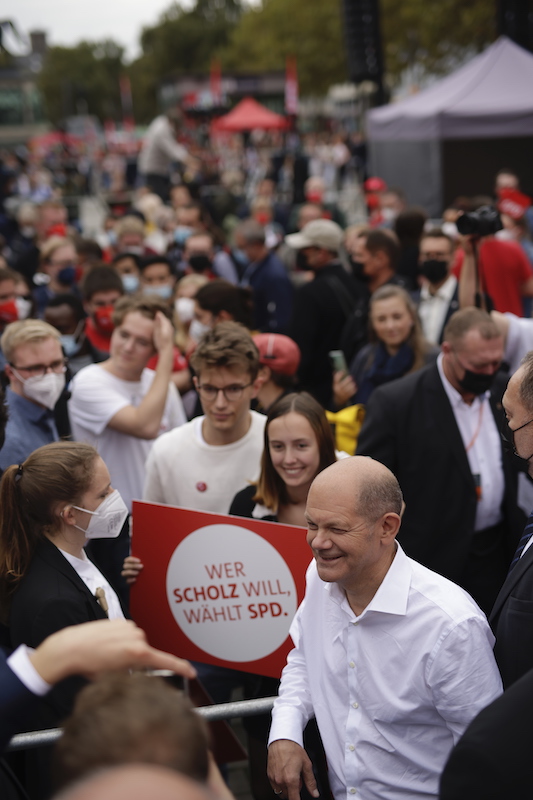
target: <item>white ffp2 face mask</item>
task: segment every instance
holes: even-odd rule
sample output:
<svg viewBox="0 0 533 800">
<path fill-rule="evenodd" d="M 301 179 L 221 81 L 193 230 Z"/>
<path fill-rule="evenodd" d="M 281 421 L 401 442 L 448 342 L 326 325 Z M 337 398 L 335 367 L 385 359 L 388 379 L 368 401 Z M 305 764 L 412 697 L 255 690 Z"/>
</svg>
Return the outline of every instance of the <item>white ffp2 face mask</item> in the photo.
<svg viewBox="0 0 533 800">
<path fill-rule="evenodd" d="M 119 534 L 128 515 L 128 510 L 118 490 L 113 490 L 94 511 L 76 506 L 71 506 L 76 509 L 92 515 L 88 526 L 85 530 L 77 525 L 73 526 L 79 530 L 83 531 L 87 539 L 116 538 Z"/>
<path fill-rule="evenodd" d="M 195 342 L 199 342 L 203 336 L 211 330 L 211 326 L 205 324 L 196 319 L 193 319 L 190 326 L 189 331 L 190 336 Z"/>
<path fill-rule="evenodd" d="M 193 298 L 185 297 L 178 297 L 175 302 L 175 310 L 181 322 L 185 324 L 190 322 L 194 319 L 195 302 Z"/>
<path fill-rule="evenodd" d="M 13 369 L 19 379 L 23 384 L 23 393 L 29 399 L 51 410 L 54 408 L 65 386 L 65 373 L 60 373 L 48 372 L 44 375 L 40 376 L 34 376 L 24 379 Z"/>
</svg>

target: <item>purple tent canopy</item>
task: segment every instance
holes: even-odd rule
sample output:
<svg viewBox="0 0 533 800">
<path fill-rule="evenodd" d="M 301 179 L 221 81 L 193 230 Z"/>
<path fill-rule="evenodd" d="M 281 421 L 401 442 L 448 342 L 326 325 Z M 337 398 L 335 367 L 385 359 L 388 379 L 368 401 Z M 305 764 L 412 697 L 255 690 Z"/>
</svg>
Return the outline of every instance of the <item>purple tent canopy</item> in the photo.
<svg viewBox="0 0 533 800">
<path fill-rule="evenodd" d="M 503 35 L 482 53 L 450 75 L 409 99 L 372 110 L 368 113 L 367 128 L 369 139 L 373 141 L 417 141 L 447 139 L 470 139 L 531 136 L 533 132 L 533 55 L 520 47 Z"/>
</svg>

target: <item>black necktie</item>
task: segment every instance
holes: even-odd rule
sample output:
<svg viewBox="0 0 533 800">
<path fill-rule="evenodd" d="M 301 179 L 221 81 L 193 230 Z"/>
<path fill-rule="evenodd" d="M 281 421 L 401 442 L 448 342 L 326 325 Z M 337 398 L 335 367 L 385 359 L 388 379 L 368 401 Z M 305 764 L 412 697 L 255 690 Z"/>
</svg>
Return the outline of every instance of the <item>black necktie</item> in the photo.
<svg viewBox="0 0 533 800">
<path fill-rule="evenodd" d="M 515 553 L 509 568 L 509 572 L 511 572 L 520 559 L 524 549 L 529 541 L 533 533 L 533 512 L 532 512 L 525 527 L 524 532 L 519 542 Z"/>
</svg>

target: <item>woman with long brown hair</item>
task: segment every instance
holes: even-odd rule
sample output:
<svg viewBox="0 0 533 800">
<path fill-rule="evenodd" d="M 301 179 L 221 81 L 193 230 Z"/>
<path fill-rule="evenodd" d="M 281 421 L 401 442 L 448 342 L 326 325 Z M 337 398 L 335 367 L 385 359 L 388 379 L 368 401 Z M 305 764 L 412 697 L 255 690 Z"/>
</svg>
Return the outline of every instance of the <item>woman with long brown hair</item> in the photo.
<svg viewBox="0 0 533 800">
<path fill-rule="evenodd" d="M 374 291 L 370 300 L 369 315 L 369 336 L 370 342 L 359 350 L 351 363 L 348 375 L 340 371 L 335 373 L 333 383 L 334 404 L 338 408 L 354 403 L 366 404 L 374 389 L 378 386 L 417 370 L 436 359 L 440 349 L 432 346 L 425 340 L 415 304 L 408 292 L 400 286 L 387 284 Z"/>
<path fill-rule="evenodd" d="M 118 535 L 127 516 L 127 509 L 119 493 L 111 487 L 106 465 L 92 446 L 76 442 L 57 442 L 37 449 L 21 464 L 7 467 L 0 485 L 0 602 L 2 621 L 8 630 L 9 642 L 13 648 L 23 643 L 36 648 L 48 635 L 69 625 L 100 619 L 125 617 L 118 597 L 104 576 L 88 558 L 83 548 L 90 538 L 113 538 Z M 70 679 L 57 686 L 43 701 L 43 724 L 54 724 L 70 711 L 74 694 L 80 684 L 78 679 Z"/>
</svg>

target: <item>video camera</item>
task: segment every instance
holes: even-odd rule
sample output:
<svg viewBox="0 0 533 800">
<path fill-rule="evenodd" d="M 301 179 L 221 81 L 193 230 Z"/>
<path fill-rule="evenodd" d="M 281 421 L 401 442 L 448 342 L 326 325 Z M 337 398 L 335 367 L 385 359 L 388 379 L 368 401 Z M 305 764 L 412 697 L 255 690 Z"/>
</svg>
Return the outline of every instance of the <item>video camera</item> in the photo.
<svg viewBox="0 0 533 800">
<path fill-rule="evenodd" d="M 503 225 L 499 214 L 497 210 L 490 206 L 482 206 L 474 212 L 462 214 L 456 221 L 457 228 L 460 234 L 465 235 L 471 235 L 479 237 L 483 237 L 494 234 L 503 228 Z"/>
</svg>

